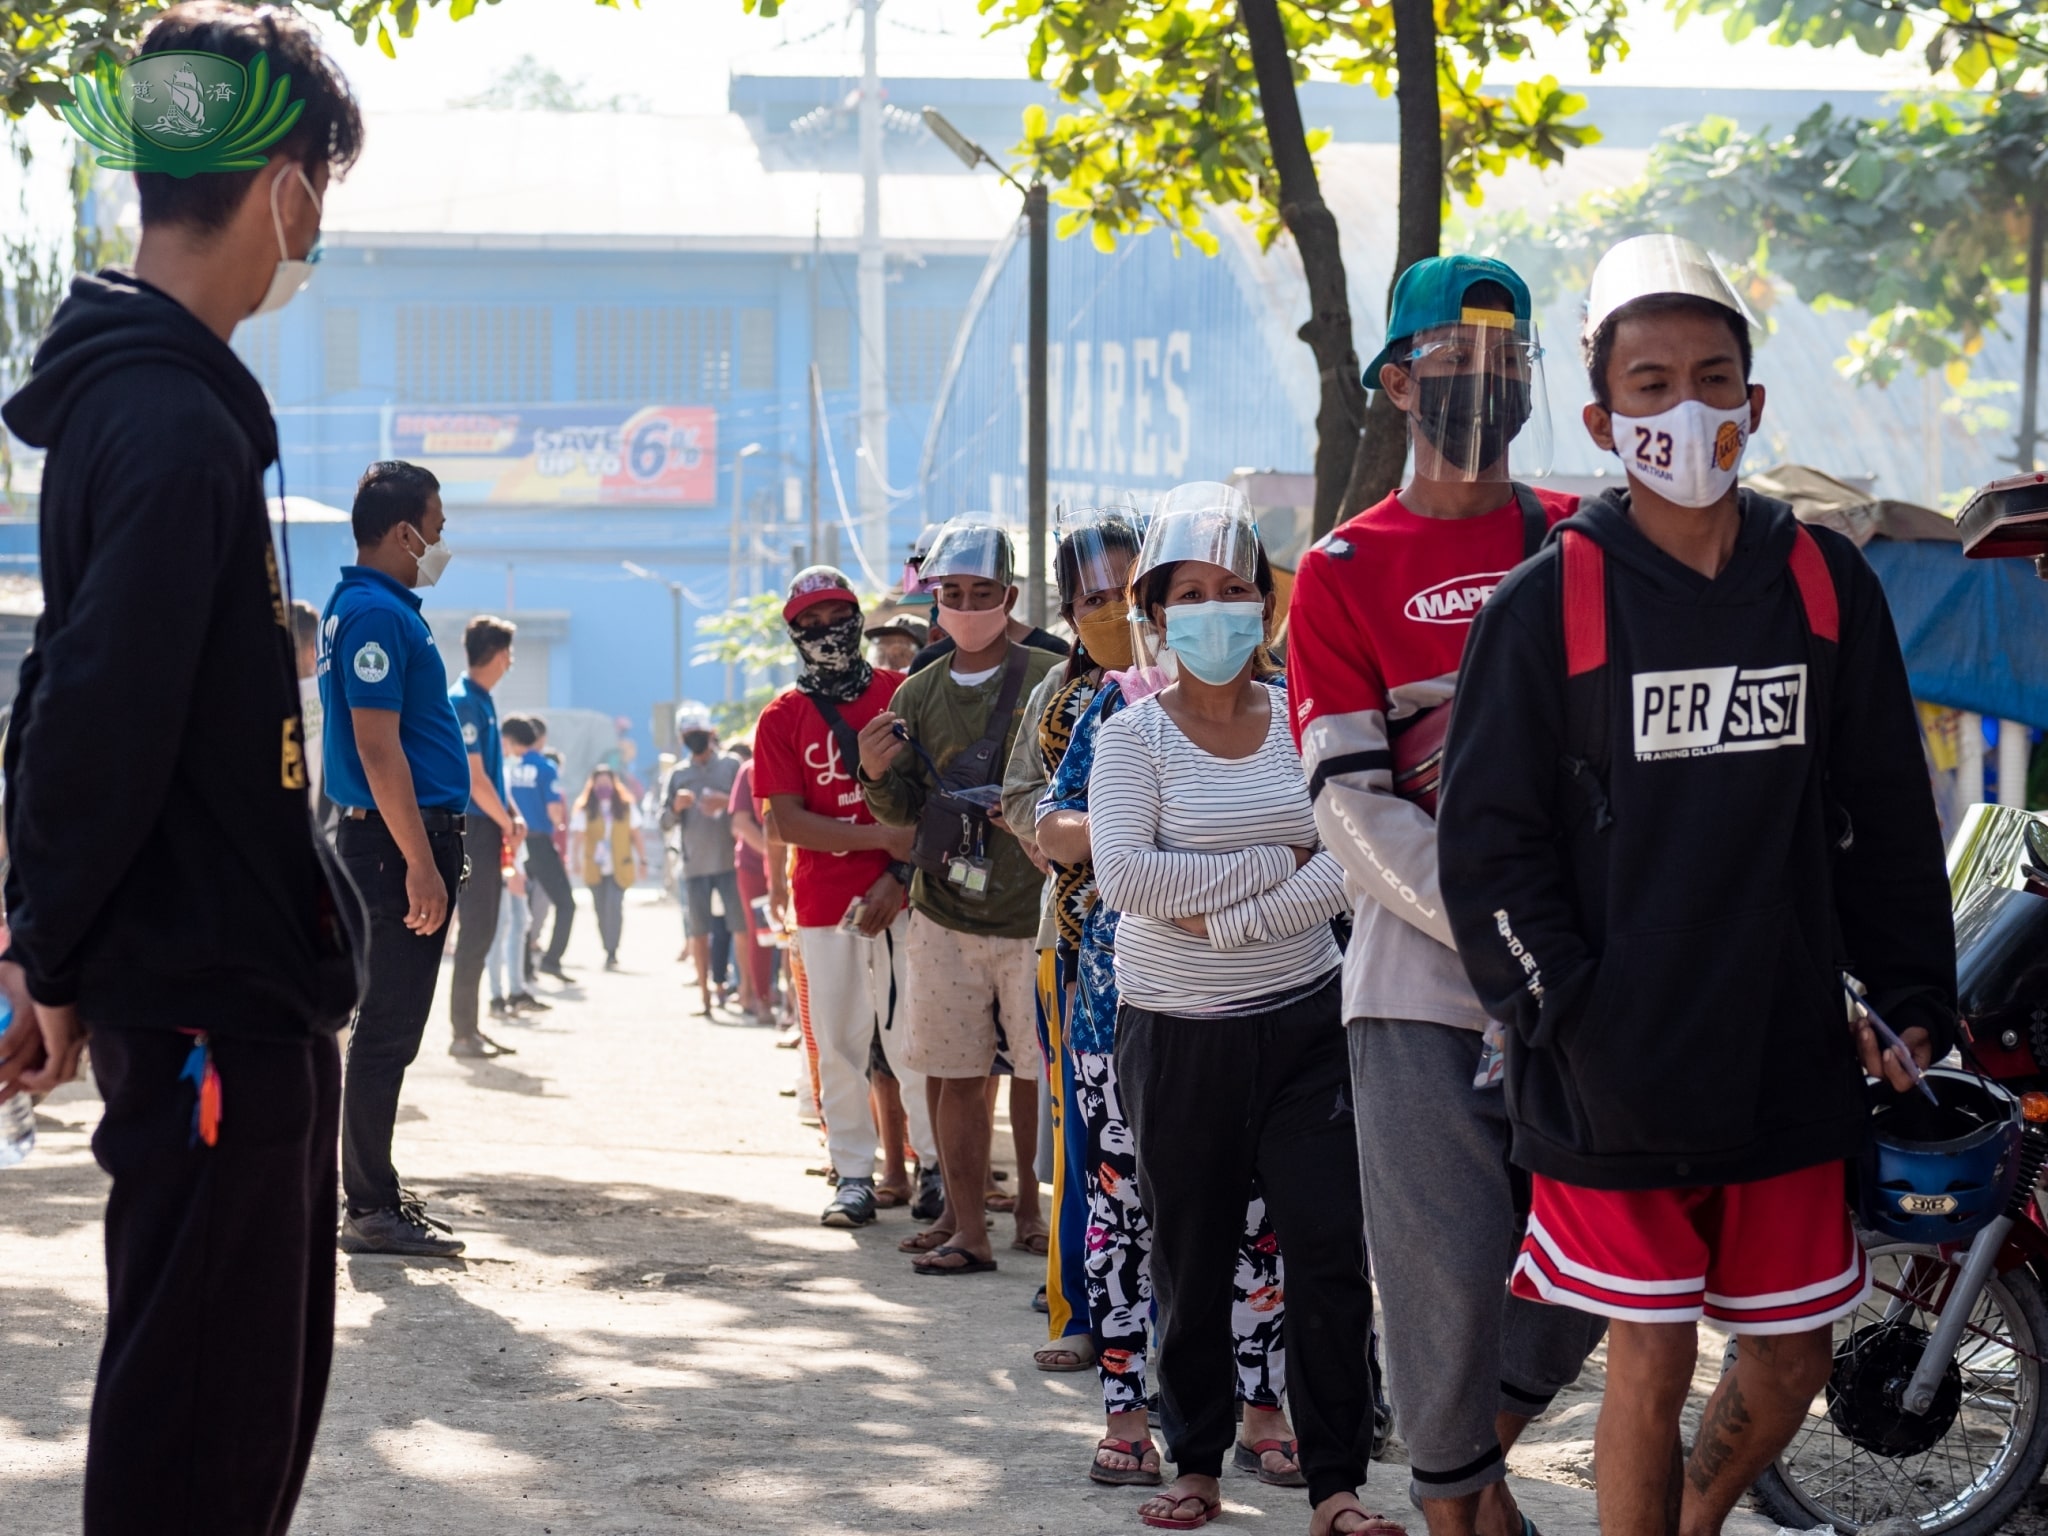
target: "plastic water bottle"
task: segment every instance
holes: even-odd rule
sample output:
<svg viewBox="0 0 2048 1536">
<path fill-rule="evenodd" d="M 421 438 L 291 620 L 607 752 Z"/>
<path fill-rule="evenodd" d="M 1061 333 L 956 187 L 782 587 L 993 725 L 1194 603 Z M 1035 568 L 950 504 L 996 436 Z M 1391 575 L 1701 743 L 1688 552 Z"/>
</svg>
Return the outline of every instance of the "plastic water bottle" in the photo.
<svg viewBox="0 0 2048 1536">
<path fill-rule="evenodd" d="M 27 1092 L 20 1092 L 0 1105 L 0 1167 L 12 1166 L 22 1161 L 33 1151 L 35 1144 L 35 1121 L 33 1100 Z M 12 1018 L 12 1005 L 4 994 L 0 992 L 0 1032 L 4 1030 Z"/>
</svg>

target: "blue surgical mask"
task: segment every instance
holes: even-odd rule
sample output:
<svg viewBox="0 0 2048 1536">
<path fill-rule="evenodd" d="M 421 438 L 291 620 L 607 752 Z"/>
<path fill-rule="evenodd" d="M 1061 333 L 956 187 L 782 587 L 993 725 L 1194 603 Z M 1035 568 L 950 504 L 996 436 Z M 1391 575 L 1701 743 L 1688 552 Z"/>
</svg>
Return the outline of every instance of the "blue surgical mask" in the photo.
<svg viewBox="0 0 2048 1536">
<path fill-rule="evenodd" d="M 1195 677 L 1214 686 L 1234 681 L 1264 639 L 1264 604 L 1256 601 L 1208 602 L 1166 607 L 1166 646 Z"/>
</svg>

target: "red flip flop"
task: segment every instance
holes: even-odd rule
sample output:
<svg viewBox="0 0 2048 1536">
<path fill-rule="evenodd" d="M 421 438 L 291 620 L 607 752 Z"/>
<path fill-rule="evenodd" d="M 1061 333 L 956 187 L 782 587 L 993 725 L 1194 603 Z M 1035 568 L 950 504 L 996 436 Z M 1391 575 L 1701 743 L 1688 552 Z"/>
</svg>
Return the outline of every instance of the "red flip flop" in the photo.
<svg viewBox="0 0 2048 1536">
<path fill-rule="evenodd" d="M 1139 1508 L 1139 1521 L 1147 1527 L 1171 1530 L 1194 1530 L 1204 1527 L 1221 1514 L 1222 1502 L 1220 1498 L 1212 1501 L 1204 1500 L 1195 1495 L 1175 1496 L 1163 1493 L 1146 1500 Z M 1145 1512 L 1149 1506 L 1158 1505 L 1170 1511 L 1191 1502 L 1202 1505 L 1200 1512 L 1193 1517 L 1183 1517 L 1171 1514 L 1153 1515 Z"/>
</svg>

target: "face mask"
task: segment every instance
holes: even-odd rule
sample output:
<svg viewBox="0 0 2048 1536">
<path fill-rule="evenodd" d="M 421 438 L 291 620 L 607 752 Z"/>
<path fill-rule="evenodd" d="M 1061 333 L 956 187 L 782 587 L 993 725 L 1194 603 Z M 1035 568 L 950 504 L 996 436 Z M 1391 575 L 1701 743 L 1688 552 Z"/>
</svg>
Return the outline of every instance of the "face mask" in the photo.
<svg viewBox="0 0 2048 1536">
<path fill-rule="evenodd" d="M 940 620 L 947 634 L 953 637 L 960 651 L 972 653 L 990 648 L 1004 632 L 1009 621 L 1006 605 L 1000 605 L 984 610 L 964 610 L 951 608 L 941 604 L 938 609 Z"/>
<path fill-rule="evenodd" d="M 420 538 L 423 546 L 422 552 L 414 557 L 418 568 L 416 585 L 420 587 L 434 586 L 452 558 L 452 550 L 445 538 L 437 543 L 427 545 L 423 535 L 409 525 L 401 525 L 407 528 Z"/>
<path fill-rule="evenodd" d="M 705 752 L 711 744 L 711 732 L 700 730 L 691 730 L 683 733 L 682 740 L 686 750 L 694 756 Z"/>
<path fill-rule="evenodd" d="M 819 675 L 843 672 L 855 666 L 861 659 L 864 621 L 860 613 L 856 612 L 839 622 L 820 627 L 804 628 L 793 625 L 789 626 L 789 634 L 808 670 Z"/>
<path fill-rule="evenodd" d="M 1236 679 L 1264 638 L 1264 604 L 1246 601 L 1224 602 L 1213 601 L 1166 607 L 1166 643 L 1184 667 L 1198 679 L 1219 687 Z"/>
<path fill-rule="evenodd" d="M 1735 484 L 1749 434 L 1750 410 L 1748 403 L 1723 411 L 1691 399 L 1657 415 L 1641 418 L 1612 415 L 1615 450 L 1630 477 L 1674 504 L 1692 508 L 1708 507 L 1721 500 Z"/>
<path fill-rule="evenodd" d="M 1413 413 L 1417 428 L 1450 467 L 1470 475 L 1499 463 L 1532 414 L 1528 382 L 1493 372 L 1415 377 L 1417 398 Z"/>
<path fill-rule="evenodd" d="M 271 209 L 280 255 L 269 289 L 251 315 L 261 315 L 284 308 L 310 281 L 317 259 L 317 247 L 304 259 L 290 258 L 282 223 L 278 194 L 284 179 L 281 173 L 272 179 L 270 194 Z M 298 178 L 317 212 L 321 209 L 321 200 L 301 167 L 294 165 L 291 169 Z"/>
<path fill-rule="evenodd" d="M 1079 620 L 1075 627 L 1088 657 L 1101 667 L 1110 670 L 1120 670 L 1130 667 L 1133 659 L 1133 646 L 1127 605 L 1113 603 Z"/>
</svg>

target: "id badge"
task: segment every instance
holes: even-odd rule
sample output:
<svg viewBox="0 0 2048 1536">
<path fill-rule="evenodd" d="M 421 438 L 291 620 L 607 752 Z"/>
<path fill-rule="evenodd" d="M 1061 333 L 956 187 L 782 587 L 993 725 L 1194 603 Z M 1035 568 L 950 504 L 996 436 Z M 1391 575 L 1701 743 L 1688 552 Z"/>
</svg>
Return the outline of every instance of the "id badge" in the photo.
<svg viewBox="0 0 2048 1536">
<path fill-rule="evenodd" d="M 978 899 L 986 898 L 989 887 L 991 872 L 991 861 L 984 857 L 963 855 L 954 857 L 948 868 L 948 880 L 968 896 Z"/>
</svg>

